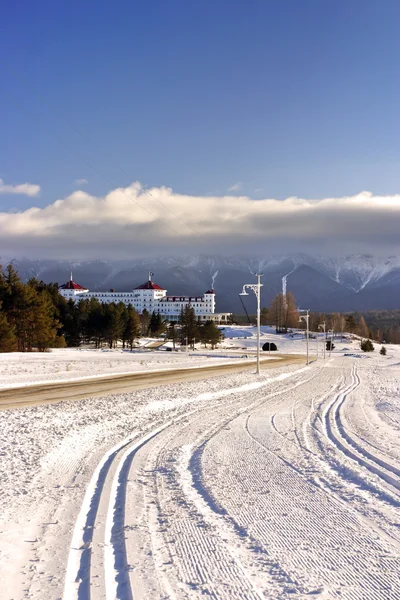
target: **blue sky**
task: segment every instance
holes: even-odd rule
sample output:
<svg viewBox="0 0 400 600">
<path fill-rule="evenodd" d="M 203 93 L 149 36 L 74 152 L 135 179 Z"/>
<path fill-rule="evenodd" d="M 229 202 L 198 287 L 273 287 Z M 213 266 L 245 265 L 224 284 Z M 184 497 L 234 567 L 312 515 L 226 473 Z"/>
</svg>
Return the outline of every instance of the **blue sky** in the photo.
<svg viewBox="0 0 400 600">
<path fill-rule="evenodd" d="M 19 211 L 34 205 L 45 206 L 72 193 L 78 187 L 98 196 L 137 180 L 147 186 L 170 186 L 178 193 L 196 196 L 242 194 L 256 199 L 298 197 L 312 199 L 351 196 L 365 189 L 377 195 L 393 195 L 400 191 L 399 48 L 400 3 L 396 0 L 281 0 L 145 1 L 94 2 L 43 0 L 39 2 L 4 3 L 0 28 L 0 104 L 1 124 L 0 177 L 8 186 L 28 182 L 42 187 L 39 196 L 3 192 L 0 197 L 0 211 Z M 89 183 L 73 184 L 83 178 Z"/>
</svg>

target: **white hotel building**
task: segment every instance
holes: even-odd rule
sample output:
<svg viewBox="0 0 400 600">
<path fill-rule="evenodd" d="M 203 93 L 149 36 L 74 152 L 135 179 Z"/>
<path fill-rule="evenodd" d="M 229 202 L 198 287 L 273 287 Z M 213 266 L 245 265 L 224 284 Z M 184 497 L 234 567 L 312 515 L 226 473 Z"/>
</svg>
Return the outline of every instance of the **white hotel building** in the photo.
<svg viewBox="0 0 400 600">
<path fill-rule="evenodd" d="M 150 274 L 147 282 L 139 286 L 130 292 L 116 292 L 112 290 L 105 292 L 91 292 L 86 288 L 73 281 L 72 276 L 67 283 L 59 287 L 59 293 L 66 299 L 78 302 L 82 299 L 96 298 L 100 303 L 117 303 L 122 302 L 126 305 L 131 304 L 139 314 L 145 309 L 151 314 L 153 312 L 161 314 L 168 321 L 178 321 L 182 308 L 189 305 L 193 308 L 197 317 L 204 322 L 210 320 L 222 324 L 229 322 L 232 313 L 215 313 L 215 293 L 213 289 L 207 291 L 201 296 L 167 296 L 167 291 L 153 282 Z"/>
</svg>

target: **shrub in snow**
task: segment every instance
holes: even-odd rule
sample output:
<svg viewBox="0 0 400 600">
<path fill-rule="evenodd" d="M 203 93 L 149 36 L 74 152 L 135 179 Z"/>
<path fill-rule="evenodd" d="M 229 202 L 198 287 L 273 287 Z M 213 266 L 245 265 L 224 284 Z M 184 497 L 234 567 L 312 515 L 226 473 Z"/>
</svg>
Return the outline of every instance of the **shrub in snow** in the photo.
<svg viewBox="0 0 400 600">
<path fill-rule="evenodd" d="M 366 340 L 362 340 L 360 346 L 362 351 L 363 350 L 365 352 L 370 352 L 374 351 L 374 347 L 370 339 L 364 339 Z"/>
<path fill-rule="evenodd" d="M 383 356 L 386 356 L 387 352 L 385 347 L 383 345 L 380 350 L 380 354 Z"/>
<path fill-rule="evenodd" d="M 275 343 L 271 342 L 267 342 L 262 346 L 262 350 L 265 351 L 277 351 L 277 347 Z"/>
</svg>

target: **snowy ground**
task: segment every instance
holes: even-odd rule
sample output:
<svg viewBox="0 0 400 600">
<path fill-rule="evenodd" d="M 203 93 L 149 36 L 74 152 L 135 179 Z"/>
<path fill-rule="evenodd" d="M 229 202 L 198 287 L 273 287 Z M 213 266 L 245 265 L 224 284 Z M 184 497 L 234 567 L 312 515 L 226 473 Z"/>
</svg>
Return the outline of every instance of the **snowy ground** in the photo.
<svg viewBox="0 0 400 600">
<path fill-rule="evenodd" d="M 80 349 L 55 349 L 47 353 L 20 353 L 0 354 L 0 389 L 43 382 L 76 380 L 83 378 L 117 374 L 190 367 L 198 367 L 246 359 L 243 353 L 230 353 L 225 350 L 214 352 L 199 347 L 195 352 L 168 352 L 164 350 L 151 352 L 147 351 L 102 350 Z"/>
<path fill-rule="evenodd" d="M 71 349 L 54 349 L 47 353 L 20 353 L 0 354 L 0 389 L 16 386 L 55 381 L 68 381 L 82 378 L 116 374 L 189 367 L 197 367 L 214 364 L 219 364 L 245 359 L 247 352 L 256 351 L 257 336 L 256 327 L 244 327 L 233 326 L 223 328 L 224 340 L 218 349 L 212 350 L 196 343 L 196 351 L 169 352 L 164 350 L 150 351 L 143 348 L 136 349 L 132 352 L 120 349 L 114 350 L 103 349 L 97 350 L 83 348 Z M 261 345 L 268 341 L 276 342 L 279 353 L 290 354 L 297 353 L 303 355 L 306 351 L 306 342 L 302 334 L 295 333 L 293 338 L 289 335 L 277 335 L 271 327 L 261 327 Z M 336 338 L 333 355 L 340 354 L 346 351 L 359 351 L 359 341 Z M 317 340 L 310 340 L 309 347 L 310 354 L 322 353 L 322 334 L 320 334 L 317 347 Z M 155 341 L 154 339 L 141 339 L 142 344 L 149 344 Z M 262 353 L 264 359 L 269 357 L 268 353 Z M 169 341 L 168 346 L 172 345 Z"/>
<path fill-rule="evenodd" d="M 215 377 L 206 381 L 178 384 L 104 398 L 0 412 L 1 451 L 0 584 L 2 600 L 37 599 L 182 599 L 206 597 L 225 599 L 317 599 L 375 600 L 400 599 L 400 442 L 400 348 L 388 346 L 387 358 L 376 353 L 363 360 L 343 354 L 358 352 L 358 342 L 335 342 L 339 350 L 307 367 L 298 365 L 271 369 L 257 377 L 249 373 Z M 276 337 L 279 351 L 299 352 L 306 342 Z M 234 328 L 237 347 L 248 348 L 254 337 L 238 338 L 238 328 Z"/>
</svg>

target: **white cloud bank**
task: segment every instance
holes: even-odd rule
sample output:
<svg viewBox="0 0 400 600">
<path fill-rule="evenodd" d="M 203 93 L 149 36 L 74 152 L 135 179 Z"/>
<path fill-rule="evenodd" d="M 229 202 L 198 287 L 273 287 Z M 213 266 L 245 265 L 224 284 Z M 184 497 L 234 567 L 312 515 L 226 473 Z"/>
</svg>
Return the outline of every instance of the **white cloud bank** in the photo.
<svg viewBox="0 0 400 600">
<path fill-rule="evenodd" d="M 5 184 L 4 180 L 0 178 L 0 194 L 5 194 L 24 195 L 32 197 L 38 196 L 40 192 L 40 186 L 35 184 L 27 183 L 22 184 L 14 185 Z"/>
<path fill-rule="evenodd" d="M 136 182 L 126 188 L 115 189 L 103 197 L 96 197 L 80 190 L 43 208 L 34 207 L 19 213 L 0 213 L 0 252 L 19 256 L 28 252 L 36 257 L 127 258 L 167 252 L 172 255 L 177 252 L 213 252 L 221 254 L 242 254 L 309 251 L 325 254 L 338 254 L 358 252 L 399 254 L 400 208 L 400 195 L 388 196 L 375 196 L 366 191 L 351 197 L 310 200 L 293 197 L 282 200 L 270 199 L 254 200 L 245 196 L 191 196 L 174 193 L 172 189 L 164 187 L 150 189 L 151 196 Z"/>
</svg>

